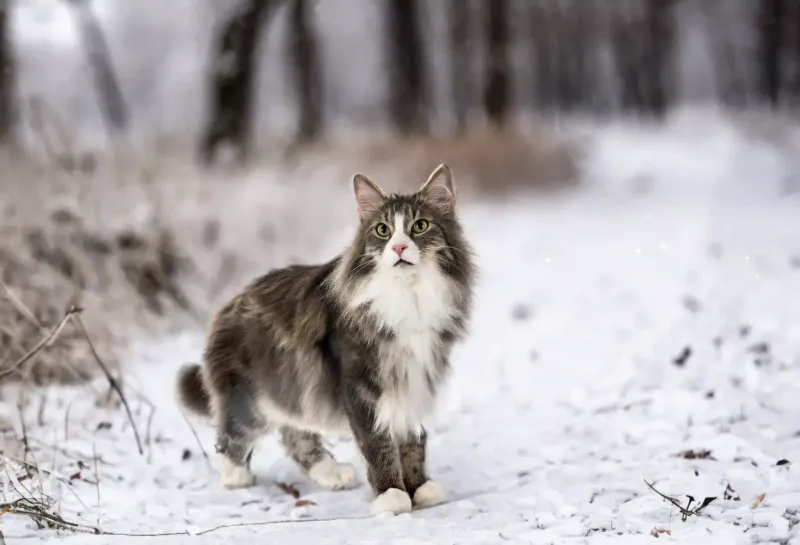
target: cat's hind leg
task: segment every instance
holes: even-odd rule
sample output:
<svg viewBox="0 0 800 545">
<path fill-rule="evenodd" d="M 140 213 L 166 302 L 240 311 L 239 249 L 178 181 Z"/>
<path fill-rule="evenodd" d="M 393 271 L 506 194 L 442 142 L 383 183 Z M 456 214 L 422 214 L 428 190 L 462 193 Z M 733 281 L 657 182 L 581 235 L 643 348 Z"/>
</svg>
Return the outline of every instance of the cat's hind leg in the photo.
<svg viewBox="0 0 800 545">
<path fill-rule="evenodd" d="M 250 467 L 255 441 L 268 430 L 267 423 L 257 410 L 254 396 L 249 388 L 245 387 L 243 382 L 232 380 L 230 388 L 223 391 L 219 397 L 216 414 L 217 422 L 217 441 L 216 446 L 222 483 L 227 488 L 231 489 L 248 487 L 256 483 Z"/>
<path fill-rule="evenodd" d="M 288 456 L 296 462 L 307 476 L 321 486 L 329 490 L 337 490 L 351 488 L 355 483 L 355 468 L 349 464 L 338 463 L 328 450 L 324 448 L 321 436 L 316 433 L 305 431 L 290 427 L 282 427 L 280 430 L 282 443 Z"/>
</svg>

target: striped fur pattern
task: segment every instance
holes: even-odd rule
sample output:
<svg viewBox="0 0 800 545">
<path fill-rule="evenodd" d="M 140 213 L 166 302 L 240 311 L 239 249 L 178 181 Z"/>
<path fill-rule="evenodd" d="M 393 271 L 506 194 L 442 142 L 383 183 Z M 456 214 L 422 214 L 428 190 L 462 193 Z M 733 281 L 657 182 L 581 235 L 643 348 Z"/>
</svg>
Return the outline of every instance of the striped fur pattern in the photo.
<svg viewBox="0 0 800 545">
<path fill-rule="evenodd" d="M 426 432 L 424 423 L 450 370 L 449 355 L 454 344 L 464 337 L 470 312 L 475 272 L 471 254 L 455 211 L 456 184 L 448 167 L 440 165 L 414 195 L 387 194 L 375 183 L 359 173 L 352 178 L 360 225 L 349 248 L 329 262 L 316 265 L 296 265 L 272 271 L 255 280 L 217 312 L 208 336 L 203 365 L 184 366 L 178 378 L 178 392 L 183 406 L 212 419 L 215 425 L 223 484 L 231 488 L 248 486 L 254 482 L 249 466 L 255 440 L 266 432 L 277 431 L 287 453 L 311 479 L 329 489 L 349 488 L 355 484 L 354 466 L 337 462 L 323 444 L 323 434 L 354 437 L 367 466 L 367 478 L 376 496 L 372 511 L 400 513 L 417 506 L 437 504 L 444 494 L 439 484 L 429 480 L 425 467 Z"/>
</svg>

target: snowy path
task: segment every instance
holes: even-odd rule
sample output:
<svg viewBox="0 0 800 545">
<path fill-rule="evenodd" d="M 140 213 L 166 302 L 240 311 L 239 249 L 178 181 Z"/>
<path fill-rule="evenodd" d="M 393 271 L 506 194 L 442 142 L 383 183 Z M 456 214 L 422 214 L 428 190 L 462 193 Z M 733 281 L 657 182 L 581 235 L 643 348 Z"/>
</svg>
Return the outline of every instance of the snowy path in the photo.
<svg viewBox="0 0 800 545">
<path fill-rule="evenodd" d="M 430 433 L 430 469 L 449 491 L 448 504 L 391 519 L 368 518 L 368 486 L 345 492 L 322 492 L 282 456 L 273 437 L 263 440 L 254 457 L 257 487 L 240 491 L 222 490 L 213 457 L 210 470 L 171 395 L 175 369 L 185 360 L 197 360 L 202 343 L 197 331 L 143 347 L 131 381 L 157 408 L 148 433 L 149 407 L 135 399 L 138 427 L 147 438 L 146 457 L 140 457 L 122 412 L 97 411 L 87 389 L 51 394 L 43 426 L 35 425 L 36 409 L 25 415 L 41 467 L 52 467 L 43 444 L 58 445 L 57 466 L 61 475 L 81 474 L 71 485 L 77 495 L 61 490 L 63 517 L 108 531 L 137 533 L 198 532 L 221 525 L 265 521 L 303 521 L 220 529 L 203 535 L 162 537 L 153 542 L 212 544 L 234 542 L 453 544 L 520 543 L 651 543 L 653 529 L 670 530 L 659 538 L 696 544 L 800 543 L 800 254 L 800 204 L 763 197 L 765 191 L 748 198 L 647 197 L 616 199 L 582 195 L 555 202 L 473 207 L 463 214 L 483 268 L 472 338 L 454 355 L 455 374 Z M 29 520 L 2 516 L 0 526 L 9 545 L 52 540 L 54 533 L 36 530 Z M 717 496 L 702 514 L 681 522 L 680 511 L 648 489 L 643 480 L 681 501 Z M 60 533 L 62 543 L 141 543 L 143 538 Z M 205 450 L 213 451 L 213 435 L 209 426 L 193 421 Z M 339 459 L 360 463 L 351 442 L 333 446 Z M 80 480 L 94 480 L 92 441 L 99 456 L 100 487 Z M 310 505 L 302 506 L 276 483 L 289 483 Z M 710 451 L 705 459 L 686 459 L 680 453 Z M 49 491 L 58 497 L 55 479 L 48 480 Z M 68 403 L 70 430 L 63 426 Z M 729 484 L 734 498 L 722 497 Z M 753 509 L 757 495 L 765 498 Z"/>
</svg>

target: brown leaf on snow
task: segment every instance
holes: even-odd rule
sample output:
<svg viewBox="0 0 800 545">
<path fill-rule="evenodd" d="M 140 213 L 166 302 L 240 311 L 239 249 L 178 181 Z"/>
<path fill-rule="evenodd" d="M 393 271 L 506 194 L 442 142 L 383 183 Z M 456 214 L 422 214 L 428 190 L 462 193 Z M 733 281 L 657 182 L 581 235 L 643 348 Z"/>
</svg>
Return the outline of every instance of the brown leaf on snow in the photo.
<svg viewBox="0 0 800 545">
<path fill-rule="evenodd" d="M 651 530 L 651 535 L 657 538 L 660 537 L 660 534 L 664 534 L 671 535 L 671 530 L 667 529 L 653 528 L 652 532 Z"/>
<path fill-rule="evenodd" d="M 299 500 L 295 503 L 295 507 L 313 506 L 318 504 L 310 500 Z"/>
<path fill-rule="evenodd" d="M 759 507 L 763 501 L 766 495 L 766 493 L 760 494 L 762 495 L 757 496 L 751 507 L 753 509 L 755 509 Z"/>
<path fill-rule="evenodd" d="M 685 459 L 706 459 L 715 460 L 712 455 L 712 451 L 707 449 L 697 450 L 693 450 L 689 449 L 676 455 Z"/>
<path fill-rule="evenodd" d="M 301 495 L 298 489 L 292 484 L 278 482 L 277 485 L 283 492 L 292 496 L 296 499 L 299 499 L 300 495 Z"/>
</svg>

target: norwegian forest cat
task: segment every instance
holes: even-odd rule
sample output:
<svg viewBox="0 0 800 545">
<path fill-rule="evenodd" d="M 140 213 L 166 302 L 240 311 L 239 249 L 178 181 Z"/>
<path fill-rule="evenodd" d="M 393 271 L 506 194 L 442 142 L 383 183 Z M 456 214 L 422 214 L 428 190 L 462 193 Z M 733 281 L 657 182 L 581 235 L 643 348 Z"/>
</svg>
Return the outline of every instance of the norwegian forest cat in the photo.
<svg viewBox="0 0 800 545">
<path fill-rule="evenodd" d="M 277 430 L 287 453 L 313 481 L 330 490 L 355 486 L 354 466 L 337 462 L 323 446 L 322 433 L 354 437 L 366 464 L 368 480 L 376 497 L 370 511 L 397 514 L 443 501 L 444 489 L 429 477 L 425 469 L 426 435 L 422 420 L 428 416 L 450 367 L 449 357 L 453 344 L 464 335 L 471 304 L 474 271 L 471 254 L 455 212 L 455 183 L 449 167 L 440 164 L 416 193 L 409 195 L 388 194 L 362 174 L 355 174 L 353 182 L 360 224 L 351 246 L 341 255 L 322 265 L 297 265 L 272 271 L 257 279 L 220 309 L 212 323 L 204 354 L 204 365 L 184 365 L 178 377 L 178 394 L 183 405 L 197 413 L 212 418 L 216 426 L 220 473 L 226 488 L 247 487 L 255 482 L 249 467 L 255 440 L 264 433 Z"/>
</svg>

